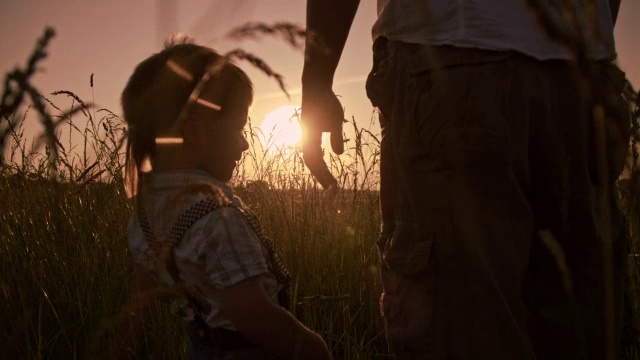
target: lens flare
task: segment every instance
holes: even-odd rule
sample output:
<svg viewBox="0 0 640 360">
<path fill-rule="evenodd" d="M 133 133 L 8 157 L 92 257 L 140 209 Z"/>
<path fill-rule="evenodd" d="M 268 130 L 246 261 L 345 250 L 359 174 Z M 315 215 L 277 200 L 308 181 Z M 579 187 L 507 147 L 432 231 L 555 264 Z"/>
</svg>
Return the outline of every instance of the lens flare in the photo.
<svg viewBox="0 0 640 360">
<path fill-rule="evenodd" d="M 302 134 L 299 122 L 300 110 L 300 106 L 290 105 L 286 105 L 275 109 L 268 113 L 264 118 L 260 126 L 263 136 L 262 142 L 264 147 L 273 152 L 290 149 L 295 147 L 301 142 Z"/>
</svg>

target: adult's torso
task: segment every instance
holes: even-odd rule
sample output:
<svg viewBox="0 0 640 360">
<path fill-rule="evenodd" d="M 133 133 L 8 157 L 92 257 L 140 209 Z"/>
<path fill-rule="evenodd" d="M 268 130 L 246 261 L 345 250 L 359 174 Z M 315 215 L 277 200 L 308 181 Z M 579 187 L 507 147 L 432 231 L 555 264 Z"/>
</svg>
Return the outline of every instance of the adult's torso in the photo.
<svg viewBox="0 0 640 360">
<path fill-rule="evenodd" d="M 526 0 L 378 0 L 378 19 L 372 29 L 373 37 L 384 36 L 391 40 L 420 44 L 447 45 L 464 48 L 475 48 L 500 51 L 516 51 L 541 60 L 556 59 L 571 59 L 570 55 L 563 46 L 549 39 L 543 32 Z M 579 16 L 588 44 L 588 56 L 593 60 L 611 59 L 615 58 L 615 51 L 611 13 L 607 0 L 593 0 L 597 16 L 596 22 L 588 22 L 584 10 Z"/>
</svg>

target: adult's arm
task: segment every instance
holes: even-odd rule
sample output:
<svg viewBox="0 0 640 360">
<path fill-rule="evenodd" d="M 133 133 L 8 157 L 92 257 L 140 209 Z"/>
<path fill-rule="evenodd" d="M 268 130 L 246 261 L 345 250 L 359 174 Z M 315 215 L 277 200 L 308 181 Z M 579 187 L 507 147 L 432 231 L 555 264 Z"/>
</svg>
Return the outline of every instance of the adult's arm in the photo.
<svg viewBox="0 0 640 360">
<path fill-rule="evenodd" d="M 250 341 L 267 349 L 285 359 L 296 359 L 327 360 L 332 358 L 325 343 L 321 337 L 307 328 L 288 312 L 272 302 L 265 291 L 261 281 L 257 276 L 242 281 L 230 287 L 220 291 L 220 298 L 225 314 L 237 330 Z"/>
<path fill-rule="evenodd" d="M 311 172 L 325 189 L 338 183 L 328 169 L 322 157 L 321 140 L 322 132 L 331 132 L 331 145 L 334 152 L 340 155 L 344 150 L 342 127 L 344 116 L 343 107 L 333 92 L 333 78 L 343 50 L 360 1 L 356 0 L 307 0 L 307 30 L 304 65 L 302 79 L 302 108 L 303 156 L 305 163 Z"/>
<path fill-rule="evenodd" d="M 611 8 L 612 21 L 614 25 L 615 26 L 617 19 L 621 2 L 621 0 L 609 0 L 610 10 Z"/>
</svg>

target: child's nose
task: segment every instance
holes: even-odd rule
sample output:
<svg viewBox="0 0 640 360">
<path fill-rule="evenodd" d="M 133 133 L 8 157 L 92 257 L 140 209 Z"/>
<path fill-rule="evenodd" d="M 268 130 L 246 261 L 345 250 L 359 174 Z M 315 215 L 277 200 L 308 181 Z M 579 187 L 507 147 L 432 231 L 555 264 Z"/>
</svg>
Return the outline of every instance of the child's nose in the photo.
<svg viewBox="0 0 640 360">
<path fill-rule="evenodd" d="M 243 135 L 241 135 L 240 138 L 240 147 L 242 152 L 247 151 L 249 148 L 249 143 L 245 136 Z"/>
</svg>

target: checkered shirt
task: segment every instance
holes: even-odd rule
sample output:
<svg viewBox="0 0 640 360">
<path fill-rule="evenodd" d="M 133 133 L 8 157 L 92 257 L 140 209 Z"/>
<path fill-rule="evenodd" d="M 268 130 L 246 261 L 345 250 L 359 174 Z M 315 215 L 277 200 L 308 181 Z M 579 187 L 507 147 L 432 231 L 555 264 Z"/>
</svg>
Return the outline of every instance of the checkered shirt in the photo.
<svg viewBox="0 0 640 360">
<path fill-rule="evenodd" d="M 261 277 L 267 293 L 274 304 L 278 303 L 277 294 L 281 286 L 269 266 L 270 249 L 263 242 L 250 223 L 255 217 L 249 208 L 235 195 L 230 187 L 202 171 L 191 170 L 147 174 L 144 180 L 143 205 L 149 227 L 148 231 L 158 237 L 146 237 L 137 215 L 132 217 L 129 228 L 129 244 L 135 261 L 148 271 L 158 275 L 161 282 L 172 285 L 173 281 L 165 268 L 167 247 L 163 245 L 176 229 L 176 223 L 187 210 L 212 197 L 218 197 L 217 202 L 228 202 L 228 206 L 223 206 L 210 212 L 192 225 L 173 249 L 176 270 L 180 277 L 180 282 L 190 289 L 195 289 L 209 305 L 211 310 L 201 316 L 210 327 L 234 328 L 222 311 L 217 291 L 231 286 L 243 280 L 257 276 Z M 186 321 L 193 319 L 194 313 L 184 306 L 181 312 Z"/>
</svg>

